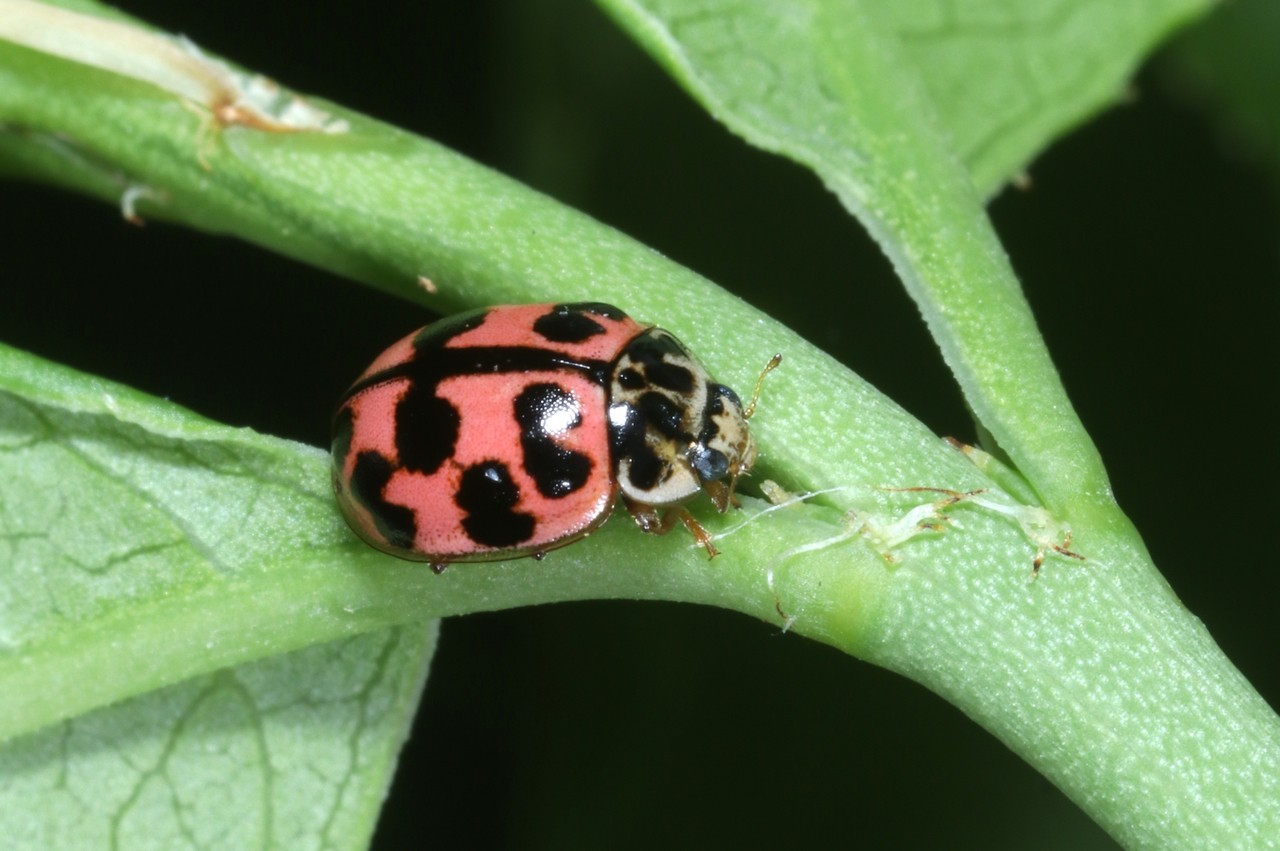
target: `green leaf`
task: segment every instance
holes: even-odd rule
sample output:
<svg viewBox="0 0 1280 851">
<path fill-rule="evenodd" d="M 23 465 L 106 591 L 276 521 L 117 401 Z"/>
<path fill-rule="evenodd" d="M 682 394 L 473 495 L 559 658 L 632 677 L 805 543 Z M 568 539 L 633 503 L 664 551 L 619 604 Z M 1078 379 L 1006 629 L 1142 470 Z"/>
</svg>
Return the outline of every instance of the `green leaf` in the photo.
<svg viewBox="0 0 1280 851">
<path fill-rule="evenodd" d="M 1103 0 L 1051 3 L 1038 0 L 954 5 L 914 0 L 876 5 L 876 12 L 883 15 L 884 33 L 894 35 L 900 44 L 900 59 L 918 75 L 938 123 L 949 138 L 951 148 L 963 161 L 979 194 L 987 198 L 1023 172 L 1051 141 L 1104 109 L 1123 100 L 1138 64 L 1172 31 L 1212 8 L 1206 0 L 1147 0 L 1137 3 L 1114 3 Z"/>
<path fill-rule="evenodd" d="M 327 598 L 316 578 L 337 571 L 350 575 L 351 540 L 333 507 L 325 455 L 312 448 L 211 423 L 171 405 L 0 346 L 0 472 L 8 495 L 0 511 L 6 581 L 0 623 L 4 626 L 0 676 L 7 697 L 0 711 L 0 738 L 31 730 L 95 707 L 218 668 L 397 622 L 409 612 L 382 619 L 344 611 L 342 598 Z"/>
<path fill-rule="evenodd" d="M 424 682 L 437 631 L 434 622 L 370 633 L 202 676 L 81 717 L 0 746 L 0 826 L 10 847 L 50 849 L 108 848 L 359 848 L 367 846 Z"/>
<path fill-rule="evenodd" d="M 381 618 L 353 611 L 358 597 L 328 598 L 323 574 L 349 565 L 350 538 L 333 511 L 325 457 L 315 449 L 218 425 L 124 387 L 84 376 L 0 345 L 0 479 L 6 483 L 0 507 L 0 694 L 0 799 L 0 829 L 22 847 L 61 848 L 151 844 L 163 847 L 300 847 L 289 837 L 356 848 L 368 841 L 434 649 L 435 624 L 369 630 L 372 626 L 410 620 L 409 610 Z"/>
</svg>

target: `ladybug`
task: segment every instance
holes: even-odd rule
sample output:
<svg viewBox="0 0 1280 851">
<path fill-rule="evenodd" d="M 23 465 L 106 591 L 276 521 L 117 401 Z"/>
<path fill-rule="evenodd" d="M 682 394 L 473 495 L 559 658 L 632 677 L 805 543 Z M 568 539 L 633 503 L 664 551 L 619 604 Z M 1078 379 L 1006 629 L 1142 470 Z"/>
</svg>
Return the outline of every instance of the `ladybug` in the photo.
<svg viewBox="0 0 1280 851">
<path fill-rule="evenodd" d="M 371 546 L 401 558 L 429 562 L 438 573 L 448 564 L 538 556 L 586 536 L 607 519 L 619 497 L 643 531 L 663 535 L 681 521 L 712 557 L 717 553 L 710 534 L 680 505 L 704 490 L 721 514 L 734 502 L 734 486 L 756 459 L 756 447 L 746 424 L 751 411 L 730 388 L 715 381 L 684 345 L 666 330 L 636 322 L 620 309 L 600 302 L 496 306 L 452 316 L 415 331 L 383 352 L 346 392 L 335 415 L 332 446 L 333 479 L 339 505 L 350 527 Z"/>
</svg>

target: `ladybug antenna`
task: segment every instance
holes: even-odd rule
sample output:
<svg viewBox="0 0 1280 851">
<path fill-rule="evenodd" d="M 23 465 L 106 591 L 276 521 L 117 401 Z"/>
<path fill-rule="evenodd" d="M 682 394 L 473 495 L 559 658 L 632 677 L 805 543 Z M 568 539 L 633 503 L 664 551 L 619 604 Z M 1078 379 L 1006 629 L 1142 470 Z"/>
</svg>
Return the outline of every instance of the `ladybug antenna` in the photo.
<svg viewBox="0 0 1280 851">
<path fill-rule="evenodd" d="M 748 419 L 752 417 L 756 409 L 762 389 L 763 382 L 766 376 L 781 364 L 783 357 L 782 353 L 775 353 L 765 366 L 758 377 L 749 403 L 744 410 L 743 414 L 744 418 Z"/>
</svg>

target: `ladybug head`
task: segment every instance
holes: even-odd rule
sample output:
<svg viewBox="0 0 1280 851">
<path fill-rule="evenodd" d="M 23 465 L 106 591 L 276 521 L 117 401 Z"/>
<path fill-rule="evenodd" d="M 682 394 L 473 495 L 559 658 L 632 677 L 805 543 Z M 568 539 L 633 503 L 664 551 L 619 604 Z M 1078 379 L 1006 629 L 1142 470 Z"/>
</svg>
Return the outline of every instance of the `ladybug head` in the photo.
<svg viewBox="0 0 1280 851">
<path fill-rule="evenodd" d="M 714 381 L 705 368 L 672 334 L 654 327 L 636 337 L 621 353 L 612 370 L 609 417 L 613 459 L 618 484 L 624 496 L 635 503 L 653 506 L 674 505 L 707 489 L 720 511 L 728 507 L 735 480 L 755 463 L 755 446 L 748 429 L 741 400 L 730 388 Z"/>
<path fill-rule="evenodd" d="M 704 486 L 728 478 L 728 493 L 719 498 L 719 488 L 710 489 L 720 511 L 724 511 L 738 477 L 753 466 L 756 456 L 755 444 L 747 425 L 747 420 L 741 400 L 731 388 L 720 384 L 709 384 L 707 402 L 703 409 L 703 428 L 689 452 L 690 463 Z"/>
</svg>

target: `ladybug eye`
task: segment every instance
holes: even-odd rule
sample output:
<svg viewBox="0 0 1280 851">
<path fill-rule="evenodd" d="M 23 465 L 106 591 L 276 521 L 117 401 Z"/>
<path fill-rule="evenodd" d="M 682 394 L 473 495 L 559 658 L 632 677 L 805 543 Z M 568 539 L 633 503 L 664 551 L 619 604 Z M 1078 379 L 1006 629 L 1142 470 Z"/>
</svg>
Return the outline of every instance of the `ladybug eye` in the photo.
<svg viewBox="0 0 1280 851">
<path fill-rule="evenodd" d="M 729 471 L 729 465 L 727 457 L 721 452 L 710 448 L 704 444 L 698 443 L 690 450 L 689 461 L 695 472 L 703 482 L 717 480 L 725 477 Z"/>
</svg>

